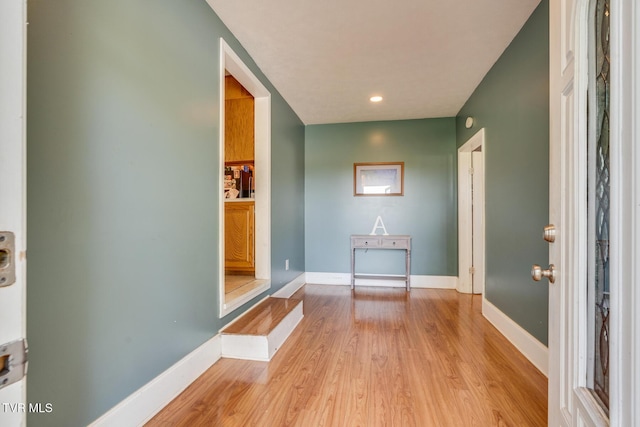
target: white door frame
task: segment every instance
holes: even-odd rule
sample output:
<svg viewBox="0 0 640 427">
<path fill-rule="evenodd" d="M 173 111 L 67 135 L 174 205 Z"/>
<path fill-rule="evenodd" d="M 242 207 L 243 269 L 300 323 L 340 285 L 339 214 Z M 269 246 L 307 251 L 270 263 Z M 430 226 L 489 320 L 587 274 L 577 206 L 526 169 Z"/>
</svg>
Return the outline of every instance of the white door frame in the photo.
<svg viewBox="0 0 640 427">
<path fill-rule="evenodd" d="M 219 272 L 218 281 L 219 285 L 220 317 L 223 317 L 258 295 L 269 289 L 271 285 L 271 94 L 226 42 L 221 37 L 220 42 L 220 79 L 219 84 L 220 98 L 219 153 L 220 157 L 218 178 L 219 198 L 219 256 L 218 260 Z M 225 163 L 224 147 L 225 135 L 225 69 L 254 97 L 255 113 L 255 229 L 255 277 L 263 282 L 251 291 L 244 294 L 232 301 L 225 301 L 225 258 L 224 235 L 224 209 L 223 174 Z"/>
<path fill-rule="evenodd" d="M 610 270 L 612 316 L 610 320 L 611 339 L 616 345 L 610 354 L 612 362 L 610 376 L 616 380 L 610 385 L 610 413 L 611 425 L 640 425 L 640 288 L 640 185 L 640 3 L 636 0 L 611 0 L 611 30 L 612 58 L 618 58 L 611 72 L 611 88 L 610 159 L 612 172 L 611 179 L 611 238 L 619 243 L 612 246 Z"/>
<path fill-rule="evenodd" d="M 586 192 L 585 186 L 587 171 L 586 130 L 588 44 L 589 0 L 566 0 L 562 2 L 550 1 L 550 221 L 558 230 L 557 242 L 550 244 L 549 263 L 558 265 L 556 283 L 549 286 L 549 426 L 603 425 L 628 426 L 640 424 L 640 339 L 638 335 L 640 328 L 640 291 L 636 288 L 640 281 L 640 162 L 638 113 L 640 109 L 640 42 L 637 31 L 640 27 L 640 4 L 635 0 L 611 0 L 611 31 L 610 164 L 611 199 L 610 224 L 610 359 L 610 403 L 608 419 L 587 389 L 588 312 L 587 307 L 587 255 Z"/>
<path fill-rule="evenodd" d="M 26 337 L 26 139 L 25 120 L 26 92 L 26 2 L 22 0 L 2 0 L 0 4 L 0 231 L 13 231 L 15 238 L 15 249 L 12 256 L 15 267 L 16 279 L 15 284 L 5 287 L 0 287 L 0 345 Z M 23 379 L 0 390 L 0 425 L 26 425 L 26 411 L 17 405 L 26 403 L 26 381 Z"/>
<path fill-rule="evenodd" d="M 484 293 L 485 273 L 485 236 L 484 219 L 485 215 L 484 190 L 484 162 L 486 146 L 485 141 L 485 131 L 483 127 L 458 149 L 458 281 L 457 290 L 462 293 Z M 480 163 L 473 166 L 473 162 Z M 472 182 L 474 190 L 472 195 Z M 471 267 L 475 269 L 473 273 Z"/>
</svg>

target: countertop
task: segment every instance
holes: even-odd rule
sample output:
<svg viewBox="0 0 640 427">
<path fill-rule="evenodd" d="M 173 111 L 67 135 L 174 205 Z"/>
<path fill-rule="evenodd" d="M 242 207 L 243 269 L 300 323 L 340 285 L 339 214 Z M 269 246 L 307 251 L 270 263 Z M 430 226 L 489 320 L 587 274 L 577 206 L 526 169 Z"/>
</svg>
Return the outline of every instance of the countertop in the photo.
<svg viewBox="0 0 640 427">
<path fill-rule="evenodd" d="M 237 202 L 254 202 L 255 200 L 255 198 L 234 198 L 236 199 L 225 198 L 224 201 L 225 203 L 232 202 L 230 203 Z"/>
</svg>

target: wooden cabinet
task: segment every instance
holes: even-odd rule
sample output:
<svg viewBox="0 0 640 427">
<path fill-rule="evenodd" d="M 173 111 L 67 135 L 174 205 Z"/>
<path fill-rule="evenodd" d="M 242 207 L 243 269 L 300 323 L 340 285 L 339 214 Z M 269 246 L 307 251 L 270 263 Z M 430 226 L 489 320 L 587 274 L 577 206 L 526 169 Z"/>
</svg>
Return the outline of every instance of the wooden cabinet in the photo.
<svg viewBox="0 0 640 427">
<path fill-rule="evenodd" d="M 225 99 L 228 100 L 232 99 L 249 98 L 253 98 L 250 92 L 243 87 L 233 76 L 229 75 L 225 77 Z"/>
<path fill-rule="evenodd" d="M 254 229 L 255 225 L 254 201 L 235 201 L 233 202 L 225 202 L 225 268 L 226 272 L 233 272 L 253 274 L 255 270 L 254 247 Z"/>
<path fill-rule="evenodd" d="M 231 76 L 226 76 L 225 81 L 225 162 L 253 162 L 254 156 L 255 122 L 254 98 L 236 79 Z"/>
</svg>

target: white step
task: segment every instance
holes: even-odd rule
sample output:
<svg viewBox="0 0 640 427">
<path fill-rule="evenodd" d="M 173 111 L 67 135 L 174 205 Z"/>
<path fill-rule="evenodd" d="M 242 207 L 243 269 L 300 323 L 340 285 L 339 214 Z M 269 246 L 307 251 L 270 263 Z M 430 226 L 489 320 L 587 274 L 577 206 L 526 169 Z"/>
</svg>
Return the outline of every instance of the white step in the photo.
<svg viewBox="0 0 640 427">
<path fill-rule="evenodd" d="M 221 335 L 222 357 L 251 360 L 269 361 L 286 340 L 303 318 L 303 304 L 301 300 L 270 297 L 253 308 L 222 330 Z"/>
</svg>

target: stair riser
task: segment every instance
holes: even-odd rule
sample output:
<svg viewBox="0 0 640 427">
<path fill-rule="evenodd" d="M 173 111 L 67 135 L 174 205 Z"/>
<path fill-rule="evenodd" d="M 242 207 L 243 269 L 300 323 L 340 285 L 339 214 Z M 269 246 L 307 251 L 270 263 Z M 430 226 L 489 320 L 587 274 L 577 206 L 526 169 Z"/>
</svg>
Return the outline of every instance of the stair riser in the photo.
<svg viewBox="0 0 640 427">
<path fill-rule="evenodd" d="M 231 334 L 222 333 L 221 337 L 222 357 L 247 360 L 264 361 L 269 361 L 290 335 L 303 318 L 303 305 L 301 302 L 266 336 Z"/>
</svg>

